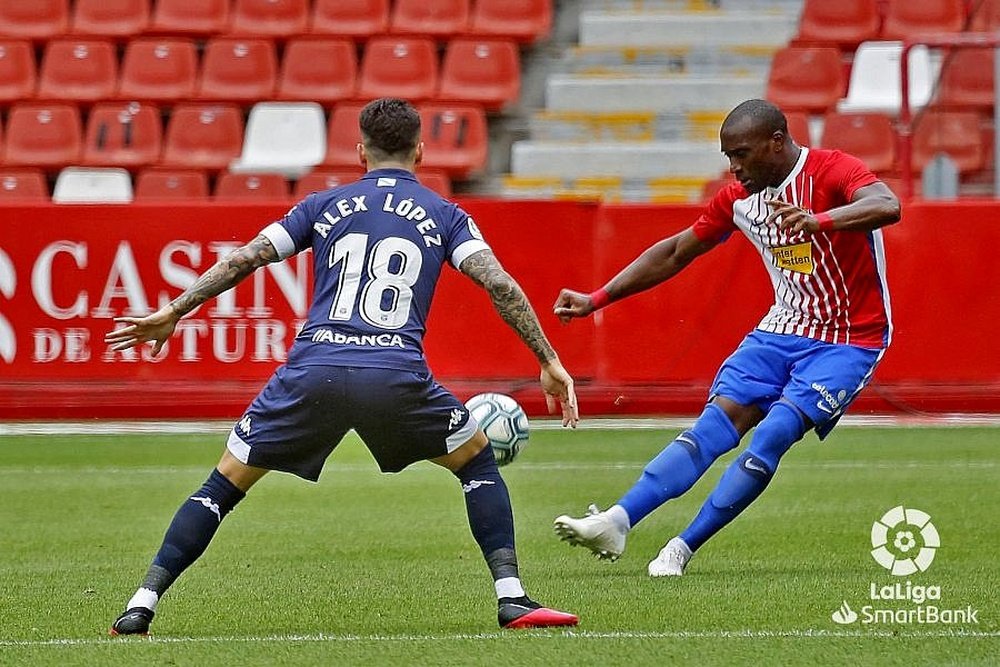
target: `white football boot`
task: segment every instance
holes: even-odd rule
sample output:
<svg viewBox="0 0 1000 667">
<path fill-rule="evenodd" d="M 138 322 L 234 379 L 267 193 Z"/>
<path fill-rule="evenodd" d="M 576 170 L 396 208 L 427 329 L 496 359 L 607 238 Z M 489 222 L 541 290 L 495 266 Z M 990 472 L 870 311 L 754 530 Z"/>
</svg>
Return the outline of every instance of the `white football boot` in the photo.
<svg viewBox="0 0 1000 667">
<path fill-rule="evenodd" d="M 588 516 L 576 519 L 563 514 L 554 520 L 554 530 L 561 539 L 575 546 L 581 545 L 587 548 L 600 559 L 616 561 L 625 550 L 626 536 L 629 530 L 627 515 L 616 520 L 612 514 L 613 510 L 601 511 L 593 503 L 588 510 Z M 625 510 L 619 510 L 623 515 Z"/>
<path fill-rule="evenodd" d="M 687 564 L 694 555 L 684 540 L 679 537 L 674 537 L 668 541 L 658 554 L 648 565 L 648 573 L 650 577 L 682 576 Z"/>
</svg>

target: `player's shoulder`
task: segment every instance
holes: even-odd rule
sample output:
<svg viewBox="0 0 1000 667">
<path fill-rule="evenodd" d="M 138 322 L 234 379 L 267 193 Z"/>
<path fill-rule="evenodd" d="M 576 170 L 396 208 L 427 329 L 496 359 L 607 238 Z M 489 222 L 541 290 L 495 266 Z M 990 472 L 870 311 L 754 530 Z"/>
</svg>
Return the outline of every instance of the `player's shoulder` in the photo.
<svg viewBox="0 0 1000 667">
<path fill-rule="evenodd" d="M 864 163 L 858 158 L 850 154 L 837 149 L 810 148 L 807 161 L 807 169 L 813 173 L 836 172 L 853 169 L 859 167 L 864 167 Z"/>
</svg>

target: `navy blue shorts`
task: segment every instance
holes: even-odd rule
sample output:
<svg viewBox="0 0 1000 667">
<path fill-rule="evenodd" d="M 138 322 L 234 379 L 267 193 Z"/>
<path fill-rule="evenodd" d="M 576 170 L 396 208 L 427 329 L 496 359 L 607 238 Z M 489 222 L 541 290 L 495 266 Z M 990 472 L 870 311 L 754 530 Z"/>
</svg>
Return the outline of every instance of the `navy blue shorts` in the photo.
<svg viewBox="0 0 1000 667">
<path fill-rule="evenodd" d="M 354 429 L 369 449 L 383 472 L 397 472 L 417 461 L 443 456 L 465 443 L 475 434 L 478 424 L 456 397 L 435 381 L 431 373 L 384 369 L 329 366 L 281 366 L 273 375 L 232 430 L 226 447 L 236 458 L 250 466 L 288 472 L 316 482 L 327 458 L 349 430 Z"/>
<path fill-rule="evenodd" d="M 772 333 L 754 330 L 722 365 L 710 389 L 710 397 L 723 396 L 743 405 L 756 405 L 766 413 L 772 404 L 783 397 L 794 405 L 812 421 L 820 438 L 826 437 L 854 399 L 868 383 L 884 351 L 826 342 L 794 335 Z"/>
</svg>

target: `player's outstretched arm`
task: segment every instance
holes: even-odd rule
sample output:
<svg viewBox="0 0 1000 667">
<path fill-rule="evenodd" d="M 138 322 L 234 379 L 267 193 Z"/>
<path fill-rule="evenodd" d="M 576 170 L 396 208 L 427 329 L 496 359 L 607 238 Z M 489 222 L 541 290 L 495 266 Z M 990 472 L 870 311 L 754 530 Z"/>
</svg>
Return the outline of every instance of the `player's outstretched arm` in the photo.
<svg viewBox="0 0 1000 667">
<path fill-rule="evenodd" d="M 563 367 L 556 353 L 543 332 L 537 316 L 518 283 L 505 271 L 491 250 L 482 250 L 471 255 L 461 263 L 460 270 L 488 292 L 495 308 L 501 317 L 518 335 L 537 358 L 541 366 L 540 378 L 549 411 L 554 413 L 557 400 L 561 407 L 563 425 L 575 427 L 579 419 L 579 415 L 573 380 Z"/>
<path fill-rule="evenodd" d="M 665 281 L 677 274 L 697 257 L 714 247 L 718 242 L 699 240 L 691 227 L 681 232 L 652 245 L 603 287 L 595 292 L 587 294 L 567 289 L 562 289 L 554 306 L 554 313 L 565 323 L 574 318 L 585 317 L 611 302 L 648 289 Z"/>
<path fill-rule="evenodd" d="M 125 325 L 106 334 L 104 341 L 115 351 L 128 349 L 149 341 L 155 341 L 152 352 L 154 356 L 158 354 L 182 317 L 206 301 L 222 293 L 236 285 L 260 267 L 279 260 L 277 251 L 266 237 L 258 235 L 255 239 L 226 256 L 200 276 L 187 290 L 161 309 L 145 317 L 118 317 L 114 321 Z"/>
</svg>

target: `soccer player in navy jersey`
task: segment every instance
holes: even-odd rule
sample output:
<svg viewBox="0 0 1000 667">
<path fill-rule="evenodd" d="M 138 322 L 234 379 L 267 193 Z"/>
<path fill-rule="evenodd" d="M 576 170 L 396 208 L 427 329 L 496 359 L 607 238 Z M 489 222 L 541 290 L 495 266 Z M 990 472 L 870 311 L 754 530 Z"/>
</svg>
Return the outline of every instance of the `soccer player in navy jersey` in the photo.
<svg viewBox="0 0 1000 667">
<path fill-rule="evenodd" d="M 720 369 L 709 392 L 709 400 L 699 419 L 647 464 L 639 480 L 605 512 L 592 505 L 590 515 L 578 519 L 563 515 L 555 520 L 555 531 L 569 543 L 586 547 L 600 558 L 614 560 L 623 554 L 627 532 L 656 508 L 687 491 L 719 456 L 735 448 L 749 429 L 755 429 L 747 449 L 734 460 L 687 529 L 669 541 L 648 566 L 649 576 L 680 576 L 695 551 L 745 509 L 763 492 L 775 473 L 781 456 L 811 428 L 824 439 L 871 377 L 891 338 L 891 319 L 881 227 L 900 220 L 900 205 L 894 194 L 857 159 L 842 152 L 800 147 L 789 136 L 785 116 L 771 102 L 750 99 L 732 110 L 721 127 L 721 147 L 736 179 L 710 201 L 694 225 L 650 247 L 602 288 L 588 294 L 563 289 L 553 310 L 563 321 L 586 316 L 605 305 L 664 282 L 739 230 L 762 258 L 775 290 L 775 304 Z"/>
<path fill-rule="evenodd" d="M 314 254 L 314 294 L 306 323 L 296 337 L 285 364 L 278 369 L 232 429 L 222 458 L 207 480 L 177 511 L 142 583 L 112 627 L 111 634 L 147 634 L 159 600 L 175 580 L 203 553 L 224 518 L 268 470 L 285 471 L 315 482 L 325 460 L 350 428 L 356 430 L 384 472 L 397 472 L 417 461 L 430 460 L 454 472 L 464 492 L 470 526 L 494 579 L 500 627 L 515 628 L 576 625 L 578 616 L 541 606 L 527 596 L 519 578 L 510 498 L 485 435 L 460 401 L 432 378 L 421 345 L 427 316 L 443 264 L 447 261 L 487 291 L 498 313 L 532 351 L 541 365 L 540 381 L 550 410 L 561 404 L 563 425 L 575 426 L 579 418 L 572 378 L 563 368 L 519 285 L 502 267 L 468 213 L 419 184 L 413 173 L 422 156 L 419 115 L 407 101 L 381 98 L 366 105 L 360 116 L 359 158 L 369 171 L 357 182 L 309 195 L 251 241 L 211 267 L 177 298 L 150 316 L 116 318 L 123 326 L 107 333 L 105 341 L 118 351 L 152 341 L 154 355 L 159 353 L 181 318 L 206 301 L 235 286 L 259 268 L 311 248 Z"/>
</svg>

